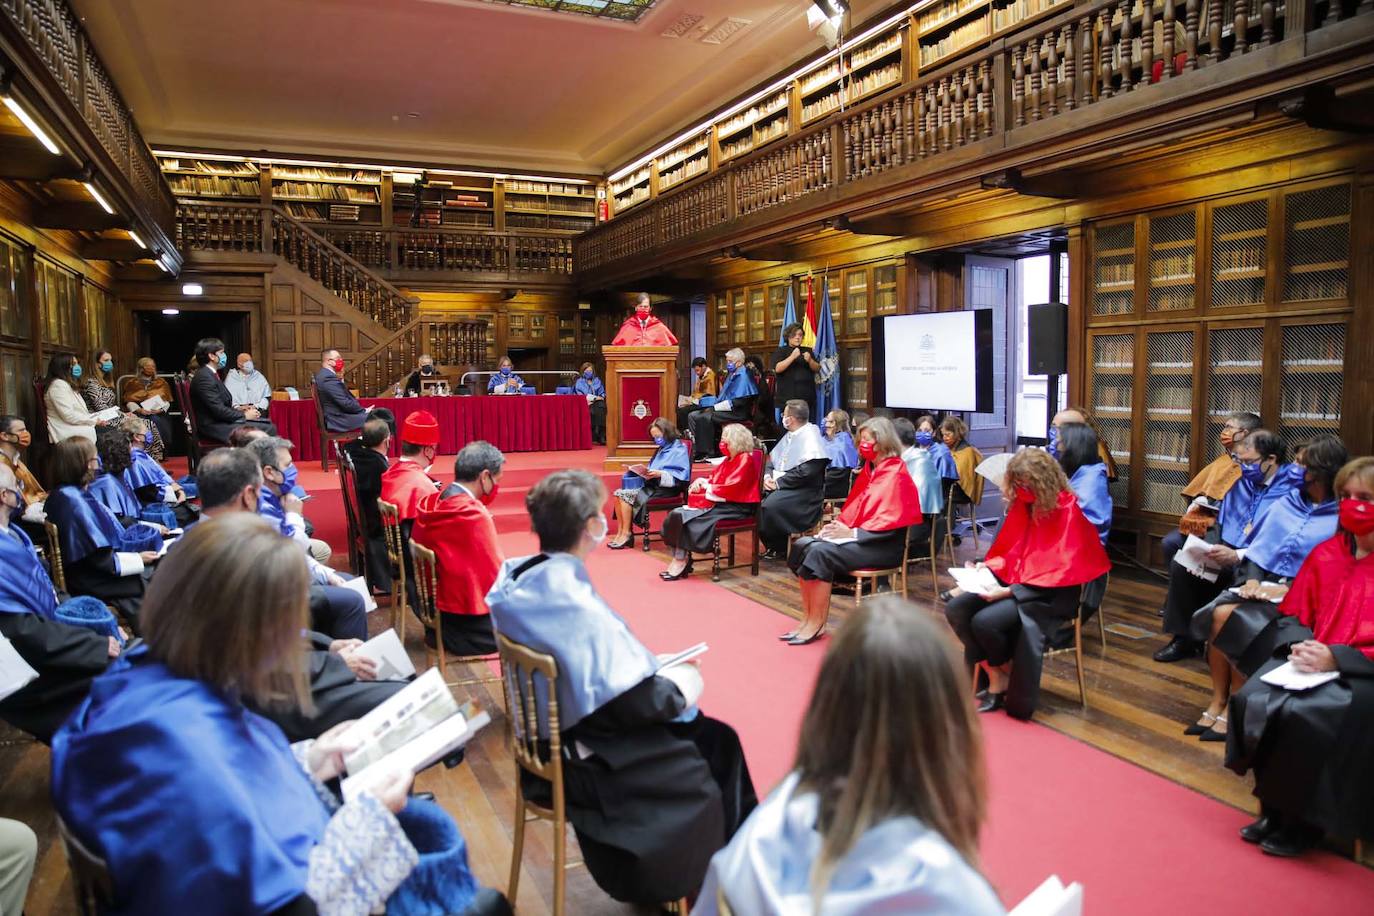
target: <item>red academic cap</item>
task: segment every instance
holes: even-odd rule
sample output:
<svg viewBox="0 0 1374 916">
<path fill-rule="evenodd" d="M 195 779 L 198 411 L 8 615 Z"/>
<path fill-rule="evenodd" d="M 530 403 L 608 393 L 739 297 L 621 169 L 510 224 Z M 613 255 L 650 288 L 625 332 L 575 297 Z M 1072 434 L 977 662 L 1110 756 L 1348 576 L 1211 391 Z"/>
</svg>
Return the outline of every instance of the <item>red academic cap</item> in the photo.
<svg viewBox="0 0 1374 916">
<path fill-rule="evenodd" d="M 438 446 L 440 442 L 440 432 L 437 420 L 429 411 L 419 410 L 408 415 L 403 422 L 401 432 L 401 439 L 405 442 L 416 445 L 425 446 Z"/>
</svg>

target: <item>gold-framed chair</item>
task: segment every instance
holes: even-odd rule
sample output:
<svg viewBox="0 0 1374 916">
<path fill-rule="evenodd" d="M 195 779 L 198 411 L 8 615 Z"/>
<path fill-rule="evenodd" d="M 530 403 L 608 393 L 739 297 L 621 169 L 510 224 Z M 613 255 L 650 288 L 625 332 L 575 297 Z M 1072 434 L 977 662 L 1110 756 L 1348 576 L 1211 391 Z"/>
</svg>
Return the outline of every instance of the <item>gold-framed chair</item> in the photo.
<svg viewBox="0 0 1374 916">
<path fill-rule="evenodd" d="M 448 657 L 446 652 L 443 639 L 441 613 L 437 608 L 437 560 L 433 551 L 411 539 L 410 546 L 413 564 L 413 572 L 419 605 L 416 609 L 425 627 L 434 632 L 435 648 L 431 649 L 425 642 L 426 662 L 437 665 L 448 686 L 468 686 L 485 683 L 491 683 L 502 679 L 500 674 L 452 681 L 448 680 L 447 663 L 451 661 L 463 664 L 481 664 L 497 658 L 497 654 Z"/>
<path fill-rule="evenodd" d="M 1088 705 L 1085 682 L 1085 674 L 1083 656 L 1082 634 L 1085 612 L 1091 605 L 1081 601 L 1072 622 L 1074 637 L 1073 646 L 1064 648 L 1047 650 L 1044 654 L 1045 659 L 1073 651 L 1074 655 L 1078 688 L 1081 706 L 1086 710 Z M 1105 602 L 1106 593 L 1110 583 L 1110 573 L 1106 573 L 1101 596 L 1096 599 L 1098 606 L 1096 612 L 1098 614 L 1100 635 L 1104 652 L 1106 648 L 1105 625 L 1102 619 L 1102 606 Z"/>
<path fill-rule="evenodd" d="M 1107 647 L 1105 619 L 1105 600 L 1110 584 L 1110 571 L 1105 574 L 1102 589 L 1102 593 L 1097 599 L 1097 605 L 1095 609 L 1103 652 L 1105 653 Z M 1091 607 L 1091 603 L 1083 602 L 1084 606 Z M 1080 618 L 1083 612 L 1083 606 L 1080 606 Z"/>
<path fill-rule="evenodd" d="M 938 603 L 939 593 L 937 562 L 939 553 L 939 543 L 937 536 L 938 522 L 940 518 L 939 514 L 923 516 L 930 522 L 930 533 L 927 539 L 928 557 L 912 557 L 908 555 L 906 563 L 912 563 L 928 562 L 932 586 L 932 594 Z M 908 535 L 908 550 L 910 538 L 909 528 Z"/>
<path fill-rule="evenodd" d="M 75 837 L 60 816 L 55 814 L 58 831 L 64 847 L 72 877 L 72 882 L 77 911 L 82 916 L 96 916 L 112 907 L 114 894 L 113 883 L 107 862 L 88 849 L 79 839 Z"/>
<path fill-rule="evenodd" d="M 386 544 L 388 560 L 392 568 L 391 589 L 391 626 L 404 646 L 406 636 L 406 621 L 407 599 L 406 574 L 404 560 L 404 548 L 398 506 L 378 498 L 377 502 L 379 514 Z"/>
<path fill-rule="evenodd" d="M 557 695 L 558 664 L 553 657 L 515 642 L 498 633 L 496 637 L 503 674 L 502 680 L 507 710 L 507 743 L 516 765 L 513 847 L 507 897 L 513 907 L 517 898 L 526 824 L 534 820 L 548 821 L 553 826 L 554 874 L 553 915 L 560 916 L 565 912 L 566 872 L 585 863 L 567 861 L 567 823 L 562 763 L 563 759 Z M 550 805 L 543 805 L 525 797 L 521 772 L 527 772 L 550 785 Z M 689 908 L 685 898 L 666 905 L 669 911 L 687 915 Z M 542 692 L 536 692 L 535 676 L 542 679 Z M 545 699 L 542 709 L 539 700 L 541 693 Z"/>
<path fill-rule="evenodd" d="M 68 593 L 65 578 L 59 532 L 55 524 L 51 521 L 45 519 L 43 524 L 48 543 L 48 556 L 51 576 L 53 584 L 56 590 L 64 594 Z"/>
<path fill-rule="evenodd" d="M 886 568 L 864 568 L 853 570 L 848 574 L 854 578 L 854 604 L 857 609 L 864 597 L 864 583 L 868 581 L 870 597 L 876 593 L 878 579 L 888 578 L 894 594 L 898 592 L 897 583 L 900 579 L 900 594 L 905 599 L 908 594 L 908 586 L 906 553 L 909 547 L 911 525 L 907 527 L 904 534 L 901 563 L 897 566 Z"/>
</svg>

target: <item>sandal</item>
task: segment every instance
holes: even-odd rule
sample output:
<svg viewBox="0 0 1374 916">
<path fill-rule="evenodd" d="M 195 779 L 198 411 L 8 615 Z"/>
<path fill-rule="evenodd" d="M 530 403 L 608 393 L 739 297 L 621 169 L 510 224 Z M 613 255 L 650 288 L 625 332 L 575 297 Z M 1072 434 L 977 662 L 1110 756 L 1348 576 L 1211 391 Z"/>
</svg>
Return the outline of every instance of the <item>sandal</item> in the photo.
<svg viewBox="0 0 1374 916">
<path fill-rule="evenodd" d="M 1200 735 L 1211 729 L 1211 725 L 1216 721 L 1217 717 L 1205 711 L 1201 715 L 1202 722 L 1192 724 L 1184 730 L 1184 734 L 1190 736 L 1195 736 Z"/>
</svg>

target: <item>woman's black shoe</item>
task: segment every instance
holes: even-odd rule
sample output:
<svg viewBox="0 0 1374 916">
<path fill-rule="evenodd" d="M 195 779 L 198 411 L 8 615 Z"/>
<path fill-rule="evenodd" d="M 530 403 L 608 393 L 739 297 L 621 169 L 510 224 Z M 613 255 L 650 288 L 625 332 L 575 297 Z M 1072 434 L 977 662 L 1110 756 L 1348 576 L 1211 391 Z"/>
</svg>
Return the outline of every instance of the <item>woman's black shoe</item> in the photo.
<svg viewBox="0 0 1374 916">
<path fill-rule="evenodd" d="M 953 590 L 947 590 L 940 592 L 938 596 L 940 601 L 947 603 L 955 597 L 952 593 Z"/>
<path fill-rule="evenodd" d="M 1280 829 L 1280 821 L 1276 815 L 1264 813 L 1255 821 L 1241 828 L 1239 832 L 1241 839 L 1248 843 L 1258 844 Z"/>
<path fill-rule="evenodd" d="M 1217 718 L 1209 713 L 1205 712 L 1200 717 L 1209 721 L 1205 723 L 1195 723 L 1187 727 L 1184 731 L 1184 736 L 1198 736 L 1209 730 Z"/>
<path fill-rule="evenodd" d="M 665 581 L 677 581 L 690 575 L 693 570 L 693 565 L 690 560 L 685 567 L 676 575 L 667 572 L 666 570 L 659 573 L 661 579 Z"/>
<path fill-rule="evenodd" d="M 1005 692 L 989 692 L 986 698 L 977 708 L 977 712 L 982 713 L 988 713 L 997 711 L 1003 708 L 1005 704 Z"/>
<path fill-rule="evenodd" d="M 1226 742 L 1226 732 L 1217 731 L 1214 727 L 1209 727 L 1200 733 L 1199 740 L 1203 742 Z M 1218 716 L 1215 720 L 1215 722 L 1225 723 L 1227 719 L 1223 716 Z"/>
<path fill-rule="evenodd" d="M 1265 853 L 1273 856 L 1290 858 L 1300 856 L 1315 846 L 1321 839 L 1321 832 L 1305 825 L 1284 825 L 1260 841 L 1260 849 Z"/>
<path fill-rule="evenodd" d="M 635 539 L 633 535 L 622 543 L 607 542 L 609 549 L 615 550 L 630 549 L 635 546 Z"/>
</svg>

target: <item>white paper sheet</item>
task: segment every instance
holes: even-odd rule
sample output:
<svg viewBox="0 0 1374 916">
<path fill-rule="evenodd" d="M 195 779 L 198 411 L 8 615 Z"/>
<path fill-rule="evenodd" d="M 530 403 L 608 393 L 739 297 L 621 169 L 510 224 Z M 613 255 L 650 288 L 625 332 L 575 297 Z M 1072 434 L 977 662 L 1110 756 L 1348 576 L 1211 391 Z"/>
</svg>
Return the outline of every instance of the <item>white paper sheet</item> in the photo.
<svg viewBox="0 0 1374 916">
<path fill-rule="evenodd" d="M 359 655 L 371 659 L 377 666 L 376 680 L 405 680 L 416 673 L 416 669 L 402 645 L 394 629 L 389 628 L 364 643 L 355 652 Z"/>
<path fill-rule="evenodd" d="M 96 412 L 91 415 L 94 422 L 98 423 L 118 420 L 122 416 L 122 411 L 117 407 L 112 407 Z"/>
<path fill-rule="evenodd" d="M 7 638 L 0 636 L 0 700 L 3 700 L 18 691 L 38 677 L 37 672 L 29 666 Z"/>
<path fill-rule="evenodd" d="M 1001 453 L 990 456 L 982 461 L 974 470 L 986 479 L 998 489 L 1002 489 L 1007 466 L 1013 458 L 1012 453 Z"/>
<path fill-rule="evenodd" d="M 1076 882 L 1065 886 L 1057 875 L 1052 875 L 1023 900 L 1010 912 L 1009 916 L 1081 916 L 1083 909 L 1083 886 Z"/>
<path fill-rule="evenodd" d="M 989 568 L 983 567 L 972 569 L 965 567 L 952 567 L 947 571 L 959 587 L 964 591 L 980 595 L 985 595 L 1003 588 Z"/>
<path fill-rule="evenodd" d="M 657 656 L 659 663 L 657 671 L 660 672 L 667 668 L 688 662 L 708 651 L 709 647 L 706 642 L 701 642 L 675 654 L 661 654 Z"/>
<path fill-rule="evenodd" d="M 1216 582 L 1221 568 L 1208 559 L 1208 553 L 1212 545 L 1190 533 L 1184 545 L 1175 555 L 1175 560 L 1186 570 L 1191 574 L 1208 582 Z"/>
<path fill-rule="evenodd" d="M 1300 691 L 1313 688 L 1337 679 L 1340 675 L 1338 671 L 1324 672 L 1301 672 L 1289 661 L 1260 677 L 1263 682 L 1292 691 Z"/>
<path fill-rule="evenodd" d="M 352 578 L 345 578 L 343 582 L 343 587 L 353 590 L 363 597 L 366 612 L 370 612 L 377 609 L 378 606 L 370 591 L 365 577 L 360 576 Z"/>
</svg>

